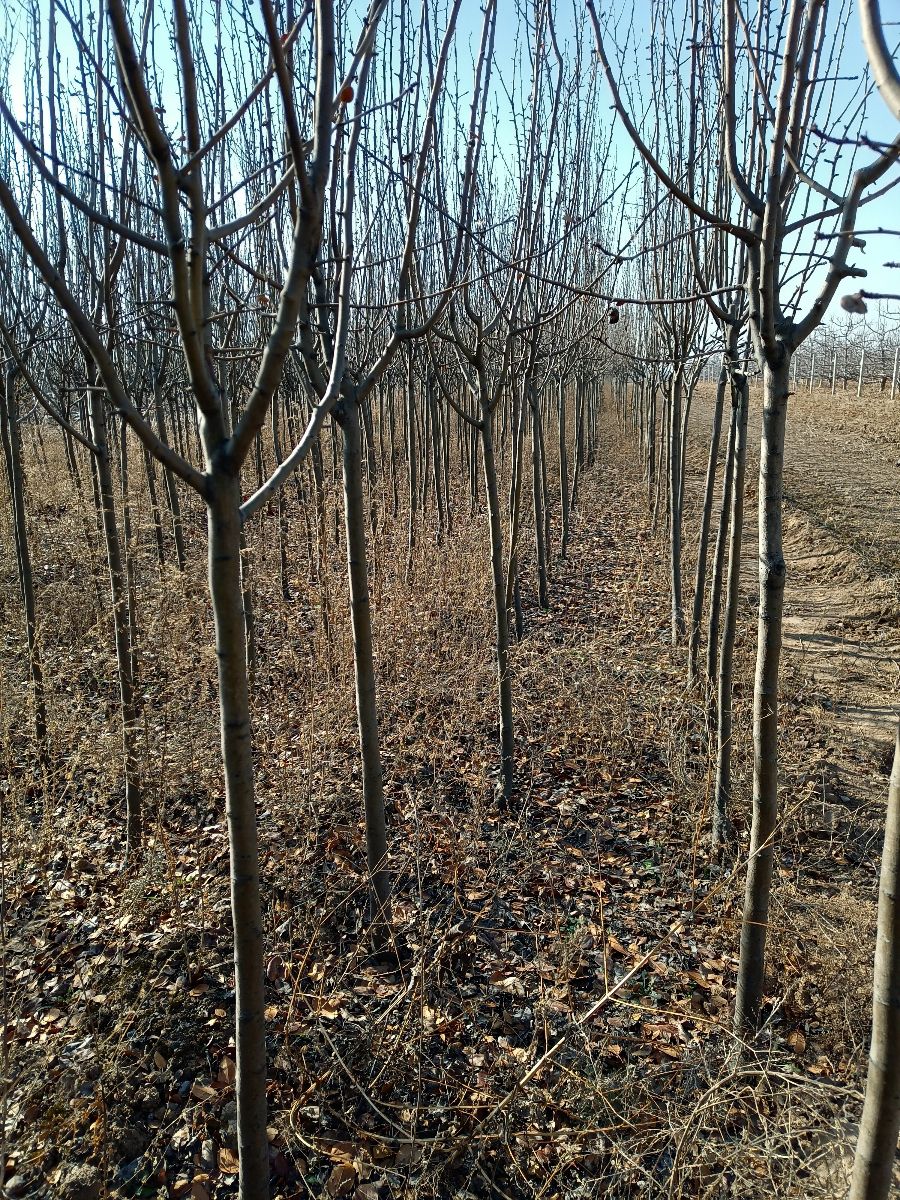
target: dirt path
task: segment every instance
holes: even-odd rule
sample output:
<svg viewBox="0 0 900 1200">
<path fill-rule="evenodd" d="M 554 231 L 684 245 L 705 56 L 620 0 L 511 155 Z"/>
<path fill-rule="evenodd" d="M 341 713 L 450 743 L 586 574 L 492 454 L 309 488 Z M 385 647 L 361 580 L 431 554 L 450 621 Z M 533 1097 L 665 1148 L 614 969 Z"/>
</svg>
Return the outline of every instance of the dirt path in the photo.
<svg viewBox="0 0 900 1200">
<path fill-rule="evenodd" d="M 900 707 L 900 471 L 900 406 L 881 401 L 812 395 L 792 397 L 787 438 L 784 540 L 788 570 L 784 624 L 784 665 L 815 685 L 825 725 L 838 732 L 876 744 L 879 756 L 889 751 L 894 717 Z M 757 466 L 760 422 L 759 397 L 754 395 L 750 418 L 748 477 L 742 569 L 745 601 L 755 608 L 757 601 Z M 702 488 L 703 454 L 711 416 L 711 397 L 702 393 L 696 400 L 693 477 Z"/>
<path fill-rule="evenodd" d="M 786 654 L 795 667 L 822 686 L 831 700 L 830 715 L 835 724 L 879 743 L 890 739 L 900 700 L 900 642 L 889 580 L 868 576 L 855 554 L 803 513 L 789 507 L 785 522 L 785 545 L 790 574 L 785 606 L 784 641 Z"/>
</svg>

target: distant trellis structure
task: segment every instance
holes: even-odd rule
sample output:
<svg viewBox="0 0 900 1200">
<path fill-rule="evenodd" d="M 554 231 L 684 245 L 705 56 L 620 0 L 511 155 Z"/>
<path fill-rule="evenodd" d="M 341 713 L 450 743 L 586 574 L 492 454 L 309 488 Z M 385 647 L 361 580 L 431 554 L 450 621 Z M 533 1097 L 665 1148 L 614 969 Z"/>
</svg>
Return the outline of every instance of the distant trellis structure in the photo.
<svg viewBox="0 0 900 1200">
<path fill-rule="evenodd" d="M 861 320 L 856 316 L 844 315 L 821 327 L 794 357 L 792 368 L 792 383 L 795 391 L 825 391 L 833 395 L 840 393 L 854 395 L 858 398 L 879 396 L 891 401 L 900 400 L 900 320 L 897 313 L 880 305 L 877 313 Z"/>
<path fill-rule="evenodd" d="M 868 330 L 866 337 L 847 337 L 845 330 L 823 329 L 822 336 L 798 349 L 793 358 L 791 376 L 792 388 L 796 392 L 826 391 L 832 395 L 849 394 L 861 398 L 865 396 L 879 396 L 890 402 L 900 402 L 900 332 L 892 330 L 889 334 L 878 330 Z M 720 356 L 711 356 L 704 365 L 702 376 L 704 383 L 714 384 L 720 368 Z"/>
<path fill-rule="evenodd" d="M 865 395 L 884 396 L 891 401 L 897 400 L 900 381 L 900 341 L 878 343 L 874 341 L 853 343 L 836 339 L 823 340 L 806 348 L 794 356 L 792 367 L 792 383 L 795 391 L 827 390 L 831 394 L 850 393 L 861 399 Z"/>
</svg>

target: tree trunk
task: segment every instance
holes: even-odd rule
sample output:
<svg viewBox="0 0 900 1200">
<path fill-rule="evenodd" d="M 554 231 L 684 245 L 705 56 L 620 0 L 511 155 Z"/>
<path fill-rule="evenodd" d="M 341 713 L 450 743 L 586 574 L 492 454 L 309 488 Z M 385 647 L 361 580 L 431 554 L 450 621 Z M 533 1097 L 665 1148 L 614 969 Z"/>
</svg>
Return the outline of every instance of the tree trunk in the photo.
<svg viewBox="0 0 900 1200">
<path fill-rule="evenodd" d="M 597 425 L 603 401 L 603 381 L 592 381 L 588 388 L 587 401 L 587 427 L 585 456 L 583 466 L 592 469 L 595 459 Z"/>
<path fill-rule="evenodd" d="M 526 384 L 527 396 L 532 418 L 532 473 L 536 568 L 538 580 L 538 602 L 541 609 L 546 610 L 548 606 L 548 597 L 544 516 L 544 491 L 542 473 L 542 462 L 541 415 L 538 401 L 532 380 L 528 380 Z"/>
<path fill-rule="evenodd" d="M 738 403 L 739 407 L 733 456 L 733 473 L 728 573 L 724 621 L 718 675 L 717 731 L 717 759 L 712 832 L 712 846 L 716 849 L 732 839 L 730 811 L 731 807 L 731 761 L 732 739 L 733 659 L 740 591 L 740 575 L 749 399 L 749 382 L 745 374 L 734 376 L 732 386 L 738 389 Z"/>
<path fill-rule="evenodd" d="M 246 663 L 248 687 L 252 688 L 257 673 L 258 663 L 252 580 L 253 575 L 252 560 L 246 536 L 246 530 L 242 521 L 239 533 L 239 548 L 240 554 L 242 601 L 246 646 Z M 237 392 L 234 383 L 233 370 L 229 369 L 226 377 L 225 400 L 226 409 L 230 406 L 232 430 L 237 424 L 238 418 Z M 262 437 L 259 433 L 254 440 L 257 482 L 254 491 L 262 485 L 264 473 L 262 458 Z"/>
<path fill-rule="evenodd" d="M 120 488 L 125 574 L 130 628 L 132 632 L 132 651 L 133 669 L 136 676 L 137 668 L 137 652 L 134 642 L 137 627 L 135 566 L 134 557 L 134 541 L 131 518 L 130 491 L 130 479 L 128 453 L 128 425 L 122 420 L 120 428 L 119 450 Z"/>
<path fill-rule="evenodd" d="M 289 603 L 291 599 L 287 550 L 287 519 L 285 497 L 285 488 L 278 488 L 276 496 L 279 566 L 279 574 L 281 590 L 284 601 Z M 274 460 L 277 468 L 283 461 L 283 454 L 280 431 L 277 397 L 274 397 L 271 409 L 271 423 Z"/>
<path fill-rule="evenodd" d="M 77 457 L 75 441 L 66 429 L 63 434 L 68 469 L 77 500 L 78 515 L 84 539 L 86 555 L 85 562 L 88 567 L 97 606 L 97 613 L 101 610 L 103 603 L 102 591 L 98 574 L 95 568 L 95 564 L 98 552 L 87 515 L 87 506 L 85 502 L 85 490 Z M 70 410 L 67 414 L 67 419 L 71 419 L 73 415 Z"/>
<path fill-rule="evenodd" d="M 668 516 L 668 458 L 670 406 L 668 402 L 668 396 L 667 389 L 663 386 L 662 391 L 663 401 L 660 416 L 660 427 L 657 448 L 655 472 L 655 484 L 654 497 L 651 518 L 651 528 L 655 533 L 660 522 L 660 513 L 663 506 L 664 498 Z"/>
<path fill-rule="evenodd" d="M 728 380 L 726 367 L 723 361 L 717 386 L 703 503 L 695 577 L 688 657 L 688 685 L 693 685 L 696 679 L 701 633 L 703 605 L 705 591 L 709 536 L 713 504 L 717 462 L 720 441 L 725 392 Z"/>
<path fill-rule="evenodd" d="M 152 518 L 157 559 L 160 570 L 165 567 L 165 549 L 163 532 L 156 481 L 156 465 L 155 460 L 149 450 L 144 446 L 143 451 L 143 457 Z"/>
<path fill-rule="evenodd" d="M 686 489 L 686 470 L 689 427 L 693 396 L 697 380 L 693 380 L 683 393 L 682 420 L 682 429 L 679 459 L 679 466 L 680 488 L 678 502 L 678 508 L 679 520 L 683 522 L 685 487 Z"/>
<path fill-rule="evenodd" d="M 420 482 L 420 509 L 423 520 L 426 516 L 428 511 L 430 482 L 431 476 L 430 461 L 432 445 L 431 410 L 426 382 L 421 408 L 421 416 L 417 418 L 417 426 L 419 437 L 420 468 L 419 472 Z"/>
<path fill-rule="evenodd" d="M 681 564 L 682 534 L 681 508 L 682 486 L 682 412 L 683 391 L 682 374 L 680 368 L 675 375 L 670 392 L 669 457 L 669 525 L 670 551 L 671 619 L 671 638 L 673 646 L 677 645 L 685 632 L 685 626 L 682 596 L 682 568 Z"/>
<path fill-rule="evenodd" d="M 177 564 L 180 571 L 185 571 L 185 550 L 180 502 L 176 484 L 171 470 L 163 465 L 162 472 L 165 491 L 172 521 Z M 168 439 L 160 379 L 154 379 L 154 398 L 159 436 L 164 442 Z"/>
<path fill-rule="evenodd" d="M 585 399 L 588 384 L 579 377 L 576 381 L 576 423 L 574 443 L 574 460 L 571 489 L 570 510 L 574 511 L 577 507 L 580 478 L 583 467 L 584 449 Z"/>
<path fill-rule="evenodd" d="M 242 595 L 239 509 L 241 498 L 239 481 L 233 474 L 214 472 L 210 477 L 208 505 L 209 556 L 209 582 L 215 626 L 220 706 L 220 722 L 231 867 L 231 898 L 234 939 L 236 1034 L 236 1088 L 241 1200 L 267 1200 L 269 1193 L 268 1140 L 266 1130 L 266 1075 L 264 953 L 246 649 L 246 636 Z"/>
<path fill-rule="evenodd" d="M 376 697 L 376 689 L 365 533 L 366 518 L 362 484 L 361 438 L 359 406 L 353 398 L 341 404 L 340 421 L 343 433 L 343 472 L 346 542 L 354 654 L 356 702 L 361 753 L 363 798 L 368 866 L 373 897 L 373 932 L 377 942 L 381 942 L 388 922 L 391 886 L 387 863 L 387 837 Z"/>
<path fill-rule="evenodd" d="M 888 800 L 880 881 L 874 974 L 873 1019 L 865 1099 L 855 1156 L 849 1200 L 887 1200 L 892 1191 L 892 1180 L 900 1128 L 900 904 L 897 897 L 900 892 L 900 726 L 898 722 Z"/>
<path fill-rule="evenodd" d="M 757 660 L 754 693 L 754 772 L 752 828 L 741 937 L 735 1020 L 735 1028 L 741 1035 L 757 1025 L 764 986 L 764 960 L 774 856 L 773 842 L 777 818 L 778 756 L 778 684 L 782 634 L 782 615 L 786 572 L 782 542 L 783 458 L 787 403 L 790 385 L 790 353 L 781 346 L 780 361 L 763 365 L 763 423 L 759 483 L 759 604 Z"/>
<path fill-rule="evenodd" d="M 38 640 L 34 583 L 27 524 L 18 412 L 15 395 L 15 370 L 6 369 L 3 394 L 0 398 L 0 434 L 2 438 L 12 510 L 14 537 L 20 587 L 22 596 L 34 712 L 35 737 L 41 761 L 46 764 L 48 755 L 46 705 L 42 659 Z"/>
<path fill-rule="evenodd" d="M 470 512 L 473 517 L 477 514 L 479 501 L 478 490 L 478 454 L 479 434 L 478 430 L 473 428 L 469 437 L 470 446 L 469 461 L 470 507 Z"/>
<path fill-rule="evenodd" d="M 540 448 L 541 477 L 543 494 L 544 540 L 545 564 L 549 586 L 552 575 L 550 555 L 551 537 L 551 503 L 548 476 L 546 446 L 544 435 L 544 417 L 542 401 L 538 400 L 540 419 L 538 429 Z"/>
<path fill-rule="evenodd" d="M 408 479 L 408 521 L 406 575 L 408 580 L 411 571 L 416 539 L 417 506 L 419 497 L 418 466 L 418 445 L 416 428 L 415 380 L 412 355 L 410 353 L 407 364 L 406 395 L 406 444 Z"/>
<path fill-rule="evenodd" d="M 443 461 L 442 442 L 443 430 L 441 418 L 441 407 L 437 401 L 432 377 L 430 373 L 426 380 L 425 390 L 426 402 L 430 416 L 430 424 L 432 439 L 432 459 L 433 483 L 437 515 L 437 544 L 442 545 L 445 524 L 442 465 Z"/>
<path fill-rule="evenodd" d="M 648 492 L 648 507 L 652 509 L 656 482 L 656 429 L 657 407 L 657 390 L 655 384 L 649 383 L 647 389 L 647 403 L 648 407 L 647 426 L 647 441 L 645 475 Z"/>
<path fill-rule="evenodd" d="M 566 398 L 564 381 L 561 377 L 559 384 L 558 396 L 559 414 L 558 418 L 559 452 L 560 497 L 561 505 L 561 557 L 566 558 L 569 536 L 569 522 L 570 518 L 569 505 L 568 458 L 566 419 Z"/>
<path fill-rule="evenodd" d="M 389 439 L 392 500 L 392 517 L 396 519 L 399 509 L 399 499 L 398 476 L 396 446 L 394 393 L 391 389 L 388 399 Z"/>
<path fill-rule="evenodd" d="M 497 476 L 495 463 L 490 408 L 482 403 L 479 429 L 482 447 L 483 472 L 488 509 L 495 616 L 495 644 L 498 693 L 501 758 L 500 786 L 497 792 L 501 808 L 507 808 L 511 797 L 514 773 L 514 739 L 511 682 L 509 668 L 509 639 L 505 568 L 503 552 L 503 538 Z"/>
<path fill-rule="evenodd" d="M 718 658 L 722 595 L 722 584 L 732 502 L 733 466 L 737 433 L 738 414 L 737 396 L 733 394 L 730 416 L 718 529 L 711 573 L 708 635 L 705 674 L 705 682 L 710 705 L 713 699 L 712 690 L 716 676 L 716 665 Z"/>
<path fill-rule="evenodd" d="M 106 420 L 101 392 L 93 387 L 89 394 L 90 427 L 92 439 L 98 451 L 94 456 L 99 503 L 109 569 L 123 737 L 123 765 L 126 807 L 126 854 L 140 847 L 142 832 L 142 798 L 139 780 L 138 727 L 134 672 L 133 632 L 129 617 L 128 591 L 116 520 L 113 482 L 106 431 Z"/>
<path fill-rule="evenodd" d="M 512 606 L 514 613 L 516 641 L 522 641 L 524 630 L 519 573 L 519 551 L 523 454 L 525 422 L 522 399 L 518 389 L 514 387 L 512 396 L 511 433 L 511 457 L 509 503 L 509 545 L 506 584 L 506 600 L 507 612 Z"/>
<path fill-rule="evenodd" d="M 319 589 L 322 624 L 328 656 L 329 675 L 331 671 L 330 604 L 330 573 L 328 557 L 328 528 L 323 463 L 320 444 L 317 439 L 311 446 L 310 459 L 314 485 L 317 533 L 317 556 L 316 567 Z"/>
</svg>

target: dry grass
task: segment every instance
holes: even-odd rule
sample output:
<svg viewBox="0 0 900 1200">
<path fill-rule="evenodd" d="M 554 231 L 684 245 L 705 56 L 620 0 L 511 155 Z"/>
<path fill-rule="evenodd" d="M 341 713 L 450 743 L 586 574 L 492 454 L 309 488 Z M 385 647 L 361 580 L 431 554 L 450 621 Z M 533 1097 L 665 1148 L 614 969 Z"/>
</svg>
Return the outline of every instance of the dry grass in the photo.
<svg viewBox="0 0 900 1200">
<path fill-rule="evenodd" d="M 774 963 L 796 962 L 797 972 L 772 981 L 775 1016 L 755 1062 L 738 1063 L 728 1028 L 741 874 L 723 880 L 704 854 L 710 767 L 702 705 L 683 691 L 682 653 L 669 651 L 665 569 L 626 450 L 607 426 L 601 464 L 585 479 L 568 562 L 555 562 L 550 613 L 527 607 L 527 637 L 513 652 L 519 783 L 513 813 L 501 817 L 492 803 L 496 748 L 486 527 L 457 480 L 454 532 L 439 545 L 429 512 L 407 572 L 405 524 L 380 493 L 372 583 L 386 785 L 394 844 L 396 970 L 371 962 L 365 942 L 365 884 L 350 643 L 335 496 L 329 493 L 327 578 L 313 579 L 305 524 L 288 491 L 292 600 L 281 597 L 274 512 L 249 532 L 260 661 L 253 692 L 268 959 L 273 1167 L 281 1196 L 746 1197 L 834 1197 L 834 1146 L 847 1142 L 844 1110 L 854 1111 L 865 1007 L 830 1014 L 842 976 L 836 957 L 855 938 L 854 978 L 864 989 L 864 905 L 854 929 L 838 920 L 852 887 L 814 908 L 832 943 L 811 927 L 801 861 L 781 892 Z M 211 620 L 203 575 L 201 513 L 188 511 L 189 565 L 184 575 L 153 563 L 150 515 L 137 491 L 140 657 L 144 704 L 144 775 L 150 835 L 143 860 L 122 870 L 121 786 L 111 645 L 101 564 L 85 562 L 85 534 L 56 459 L 51 470 L 33 471 L 30 495 L 54 746 L 53 774 L 36 779 L 27 755 L 27 710 L 9 538 L 0 551 L 0 603 L 8 632 L 2 659 L 5 871 L 8 1173 L 26 1174 L 37 1196 L 57 1194 L 61 1160 L 93 1162 L 107 1195 L 165 1193 L 193 1176 L 209 1197 L 230 1195 L 232 977 Z M 796 977 L 815 973 L 820 1044 L 830 1069 L 789 1039 L 809 1016 Z M 735 756 L 739 805 L 746 812 L 749 771 L 746 735 Z M 566 1044 L 523 1088 L 518 1083 L 559 1036 Z M 742 624 L 739 674 L 747 676 L 752 638 Z M 738 726 L 747 729 L 749 687 L 737 695 Z M 613 991 L 592 1022 L 578 1020 L 607 990 Z M 791 825 L 788 850 L 803 857 Z M 789 751 L 788 780 L 802 768 Z M 525 598 L 534 593 L 525 556 Z"/>
</svg>

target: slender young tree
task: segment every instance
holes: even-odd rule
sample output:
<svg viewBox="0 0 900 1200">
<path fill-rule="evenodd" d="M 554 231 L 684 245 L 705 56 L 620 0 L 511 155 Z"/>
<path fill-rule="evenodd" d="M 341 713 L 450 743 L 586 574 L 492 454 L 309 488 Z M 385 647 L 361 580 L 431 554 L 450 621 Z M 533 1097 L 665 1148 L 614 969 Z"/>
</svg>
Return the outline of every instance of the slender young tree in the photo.
<svg viewBox="0 0 900 1200">
<path fill-rule="evenodd" d="M 827 113 L 838 81 L 841 43 L 829 34 L 829 14 L 839 17 L 825 0 L 792 3 L 784 21 L 777 20 L 774 4 L 761 4 L 753 32 L 736 0 L 722 0 L 720 24 L 708 11 L 693 10 L 692 40 L 720 45 L 719 72 L 729 195 L 714 206 L 697 199 L 679 182 L 677 163 L 665 160 L 665 145 L 650 145 L 634 123 L 606 49 L 607 39 L 592 0 L 588 0 L 598 53 L 619 116 L 635 146 L 663 186 L 694 216 L 745 244 L 747 264 L 746 285 L 752 346 L 762 375 L 763 411 L 759 480 L 759 614 L 754 701 L 754 773 L 751 839 L 740 947 L 735 1023 L 741 1033 L 757 1025 L 763 995 L 765 952 L 778 816 L 778 690 L 786 568 L 782 536 L 784 444 L 792 355 L 819 325 L 843 279 L 865 273 L 847 264 L 862 198 L 890 171 L 900 153 L 900 136 L 847 179 L 839 180 L 837 159 L 820 166 L 811 130 L 819 112 Z M 813 279 L 820 258 L 809 250 L 811 233 L 826 224 L 832 227 L 831 250 L 822 274 Z M 810 303 L 807 295 L 817 282 L 818 290 Z M 796 215 L 805 196 L 806 208 Z"/>
<path fill-rule="evenodd" d="M 38 631 L 38 617 L 26 503 L 26 479 L 23 458 L 19 401 L 16 387 L 19 377 L 24 374 L 31 378 L 21 355 L 6 324 L 0 318 L 0 331 L 8 353 L 0 398 L 0 432 L 13 521 L 13 532 L 18 578 L 23 608 L 29 672 L 31 680 L 35 740 L 38 752 L 38 761 L 45 766 L 49 766 L 48 723 L 43 658 Z"/>
<path fill-rule="evenodd" d="M 873 1016 L 865 1097 L 854 1161 L 849 1200 L 886 1200 L 892 1194 L 900 1120 L 900 903 L 900 720 L 895 731 L 894 756 L 888 798 L 880 879 L 874 975 Z M 882 98 L 900 122 L 900 74 L 887 48 L 878 0 L 859 0 L 863 42 Z"/>
<path fill-rule="evenodd" d="M 874 981 L 873 1016 L 865 1099 L 856 1149 L 849 1200 L 887 1200 L 893 1190 L 900 1117 L 900 904 L 897 899 L 900 894 L 900 725 L 898 721 L 888 799 L 880 879 Z"/>
<path fill-rule="evenodd" d="M 386 855 L 388 843 L 376 691 L 376 672 L 370 604 L 366 530 L 371 510 L 364 499 L 363 448 L 371 399 L 402 346 L 426 335 L 450 301 L 454 279 L 461 264 L 464 232 L 467 228 L 477 150 L 476 121 L 483 105 L 481 80 L 485 59 L 483 52 L 477 66 L 469 136 L 461 174 L 456 234 L 430 264 L 418 250 L 417 239 L 423 209 L 434 200 L 429 191 L 443 177 L 440 163 L 442 98 L 462 0 L 453 0 L 434 64 L 419 126 L 411 116 L 406 124 L 390 102 L 392 78 L 389 70 L 373 89 L 374 106 L 394 115 L 388 129 L 391 141 L 408 136 L 416 148 L 401 156 L 401 161 L 414 160 L 413 178 L 408 187 L 400 170 L 390 172 L 389 183 L 398 203 L 395 222 L 378 218 L 383 198 L 375 188 L 363 188 L 369 228 L 379 227 L 385 240 L 376 264 L 359 263 L 355 247 L 354 213 L 358 198 L 357 178 L 363 95 L 368 88 L 370 63 L 366 59 L 360 72 L 355 103 L 358 118 L 342 146 L 340 189 L 333 183 L 327 243 L 334 252 L 339 298 L 334 327 L 321 317 L 330 308 L 327 264 L 321 262 L 311 276 L 312 296 L 303 300 L 297 361 L 302 364 L 309 392 L 317 399 L 306 431 L 291 453 L 241 507 L 244 520 L 257 511 L 303 461 L 327 415 L 331 413 L 344 438 L 342 461 L 346 546 L 368 865 L 374 905 L 376 941 L 383 942 L 391 888 Z M 385 281 L 384 260 L 396 265 L 394 295 L 384 291 L 376 308 L 394 312 L 392 330 L 378 350 L 367 321 L 369 306 L 356 310 L 351 289 L 355 275 Z M 410 464 L 414 462 L 420 442 L 414 437 L 412 351 L 407 394 L 407 445 Z M 418 475 L 410 468 L 409 555 L 412 551 Z M 421 295 L 429 265 L 427 299 Z M 363 158 L 363 179 L 371 178 Z"/>
<path fill-rule="evenodd" d="M 0 100 L 1 113 L 37 169 L 72 210 L 118 241 L 115 260 L 146 253 L 166 263 L 171 287 L 171 307 L 190 391 L 197 410 L 202 470 L 163 440 L 131 401 L 117 362 L 98 326 L 97 312 L 87 312 L 24 214 L 8 174 L 0 175 L 0 207 L 21 247 L 53 295 L 94 370 L 92 428 L 96 439 L 105 418 L 97 406 L 100 384 L 112 410 L 128 423 L 151 454 L 204 499 L 208 517 L 209 581 L 215 624 L 222 744 L 230 854 L 236 988 L 236 1081 L 241 1194 L 244 1200 L 264 1200 L 269 1190 L 262 920 L 240 552 L 242 519 L 240 475 L 280 382 L 319 249 L 331 171 L 335 112 L 342 112 L 351 87 L 337 78 L 335 13 L 330 0 L 319 0 L 286 32 L 279 28 L 269 0 L 261 0 L 261 15 L 270 61 L 261 83 L 251 87 L 233 115 L 203 137 L 196 45 L 198 33 L 184 0 L 174 0 L 175 49 L 180 79 L 184 148 L 180 153 L 162 120 L 144 55 L 134 40 L 123 0 L 108 0 L 108 21 L 121 86 L 116 98 L 151 168 L 158 197 L 154 227 L 140 229 L 79 194 L 36 154 L 7 103 Z M 223 244 L 289 199 L 292 203 L 293 231 L 274 318 L 260 354 L 248 400 L 234 425 L 216 358 L 210 268 Z M 227 148 L 229 133 L 273 78 L 280 97 L 288 165 L 270 193 L 239 216 L 213 227 L 207 187 L 216 179 L 215 158 Z M 311 13 L 310 44 L 316 70 L 311 141 L 303 141 L 287 51 Z M 384 0 L 371 6 L 347 71 L 347 77 L 364 76 Z M 336 353 L 325 395 L 337 398 L 344 358 Z M 350 137 L 358 137 L 363 114 L 364 88 L 358 84 Z M 341 282 L 344 309 L 348 303 L 350 265 L 346 263 Z M 144 49 L 151 28 L 145 22 L 140 37 Z"/>
</svg>

